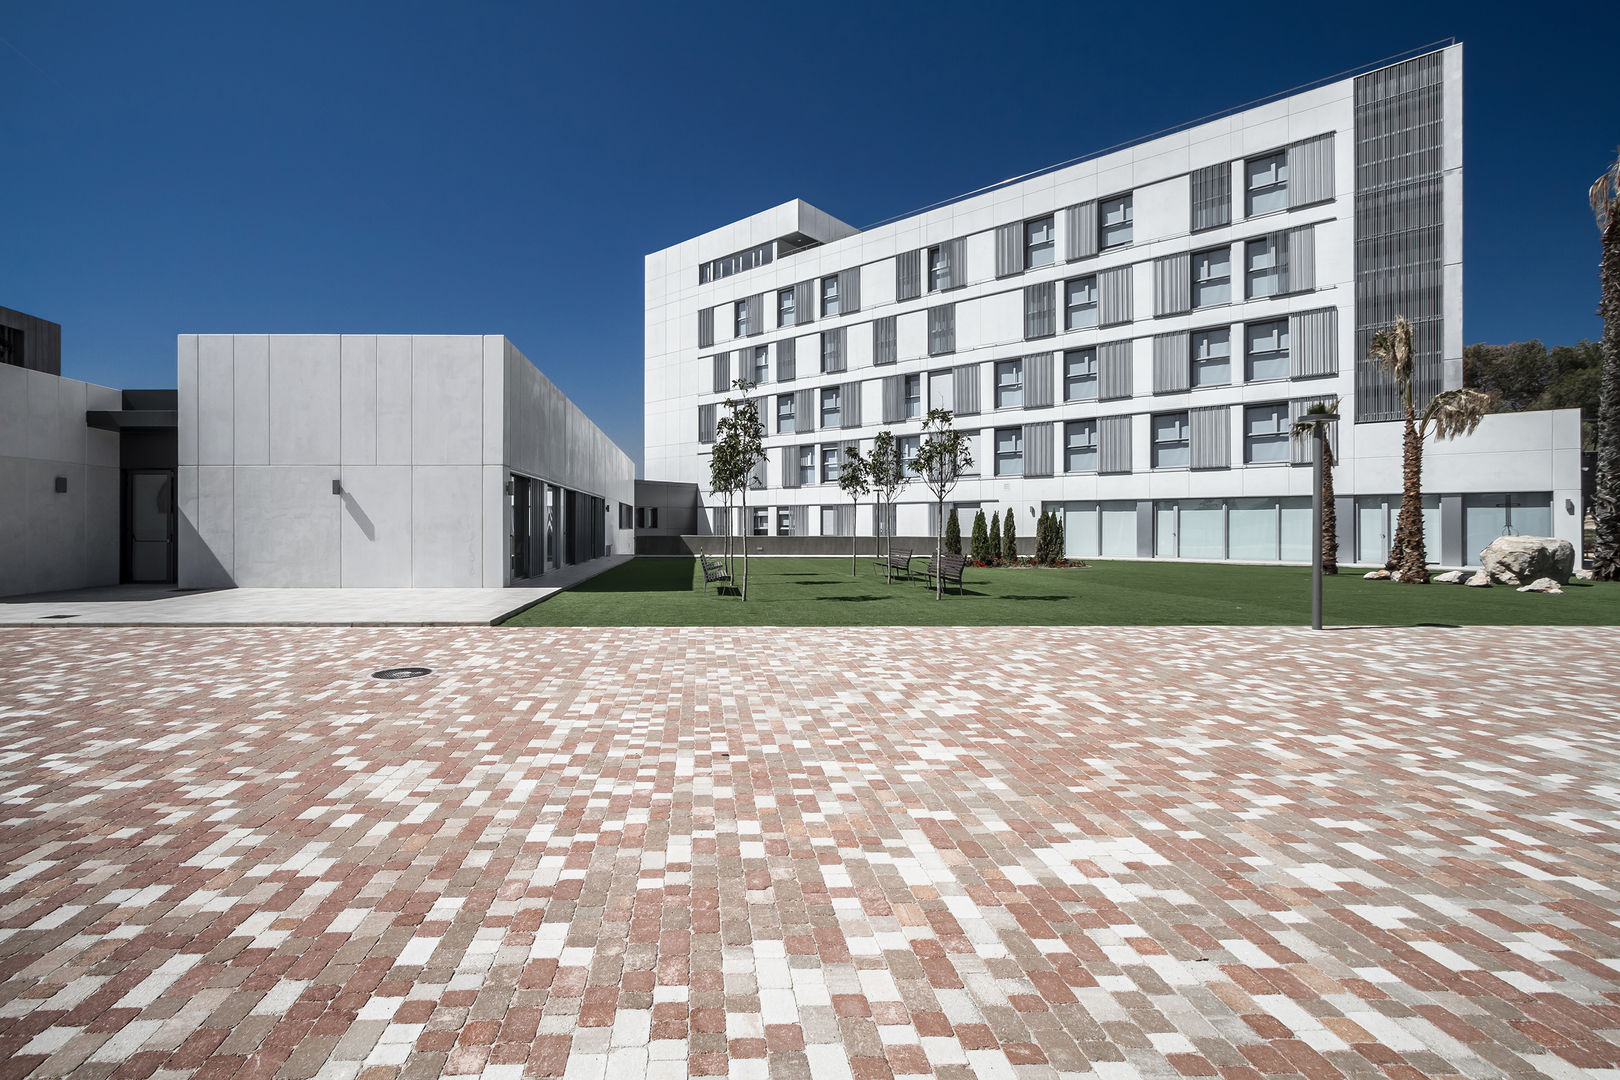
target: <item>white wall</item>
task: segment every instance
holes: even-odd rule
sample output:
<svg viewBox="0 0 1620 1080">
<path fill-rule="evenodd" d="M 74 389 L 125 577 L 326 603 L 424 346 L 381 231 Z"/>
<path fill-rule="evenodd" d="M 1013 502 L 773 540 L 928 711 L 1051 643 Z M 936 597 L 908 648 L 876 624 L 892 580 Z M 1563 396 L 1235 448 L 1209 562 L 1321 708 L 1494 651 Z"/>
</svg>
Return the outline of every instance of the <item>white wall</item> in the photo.
<svg viewBox="0 0 1620 1080">
<path fill-rule="evenodd" d="M 79 588 L 118 583 L 120 558 L 119 434 L 86 426 L 86 410 L 120 410 L 120 391 L 15 366 L 0 364 L 0 596 Z M 67 492 L 56 492 L 56 478 L 66 477 Z"/>
<path fill-rule="evenodd" d="M 509 582 L 507 475 L 513 470 L 616 502 L 633 501 L 633 464 L 502 336 L 356 335 L 182 335 L 177 346 L 180 399 L 180 586 L 185 587 L 499 587 Z M 610 538 L 616 551 L 630 548 L 629 533 Z"/>
</svg>

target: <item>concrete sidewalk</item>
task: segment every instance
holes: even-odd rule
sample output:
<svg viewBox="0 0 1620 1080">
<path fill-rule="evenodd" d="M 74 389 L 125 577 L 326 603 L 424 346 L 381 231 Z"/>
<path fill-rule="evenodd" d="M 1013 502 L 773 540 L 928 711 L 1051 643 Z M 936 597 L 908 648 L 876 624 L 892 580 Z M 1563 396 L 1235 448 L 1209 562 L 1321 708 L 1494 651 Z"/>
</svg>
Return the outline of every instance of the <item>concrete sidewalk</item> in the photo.
<svg viewBox="0 0 1620 1080">
<path fill-rule="evenodd" d="M 169 585 L 128 585 L 0 599 L 0 626 L 96 625 L 101 626 L 266 626 L 428 626 L 491 625 L 631 559 L 631 555 L 617 555 L 558 570 L 531 587 L 490 588 L 378 589 L 246 588 L 215 590 L 181 590 Z"/>
</svg>

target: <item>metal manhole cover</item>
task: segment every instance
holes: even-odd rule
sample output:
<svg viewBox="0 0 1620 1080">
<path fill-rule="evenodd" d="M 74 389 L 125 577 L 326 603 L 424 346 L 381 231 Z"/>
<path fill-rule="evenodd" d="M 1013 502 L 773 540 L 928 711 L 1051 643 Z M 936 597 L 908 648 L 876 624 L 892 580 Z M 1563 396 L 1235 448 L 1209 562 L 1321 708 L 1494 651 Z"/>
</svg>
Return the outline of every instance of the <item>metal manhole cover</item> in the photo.
<svg viewBox="0 0 1620 1080">
<path fill-rule="evenodd" d="M 372 678 L 387 680 L 397 680 L 418 678 L 432 674 L 432 669 L 424 667 L 400 667 L 384 669 L 372 673 Z"/>
</svg>

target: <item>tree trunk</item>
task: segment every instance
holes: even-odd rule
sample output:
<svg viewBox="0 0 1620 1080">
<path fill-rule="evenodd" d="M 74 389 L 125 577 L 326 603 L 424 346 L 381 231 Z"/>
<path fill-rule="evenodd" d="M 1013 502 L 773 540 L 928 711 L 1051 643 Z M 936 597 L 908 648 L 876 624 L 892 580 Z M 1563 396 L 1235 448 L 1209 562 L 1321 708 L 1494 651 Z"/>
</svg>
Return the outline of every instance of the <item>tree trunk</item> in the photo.
<svg viewBox="0 0 1620 1080">
<path fill-rule="evenodd" d="M 1601 313 L 1604 319 L 1602 346 L 1603 362 L 1600 389 L 1594 514 L 1596 526 L 1593 573 L 1597 580 L 1620 581 L 1620 207 L 1614 207 L 1604 233 L 1600 274 L 1601 288 Z"/>
<path fill-rule="evenodd" d="M 743 567 L 742 581 L 740 593 L 742 601 L 746 602 L 747 596 L 748 574 L 748 548 L 747 533 L 744 532 L 742 541 Z M 748 529 L 747 520 L 746 485 L 742 490 L 740 499 L 741 507 L 741 514 L 744 530 Z"/>
<path fill-rule="evenodd" d="M 852 518 L 852 578 L 858 577 L 858 497 L 852 500 L 853 509 Z"/>
<path fill-rule="evenodd" d="M 1394 571 L 1399 572 L 1401 583 L 1429 583 L 1423 532 L 1421 483 L 1422 437 L 1415 423 L 1412 408 L 1407 404 L 1406 435 L 1403 446 L 1403 494 L 1391 559 Z"/>
<path fill-rule="evenodd" d="M 888 558 L 892 553 L 892 499 L 884 499 L 883 504 L 883 519 L 885 540 L 884 549 L 886 584 L 892 584 L 892 564 Z"/>
<path fill-rule="evenodd" d="M 937 500 L 936 517 L 936 549 L 932 568 L 936 581 L 936 599 L 942 599 L 942 574 L 940 570 L 940 560 L 942 553 L 943 531 L 943 495 Z"/>
<path fill-rule="evenodd" d="M 1332 451 L 1324 434 L 1322 442 L 1323 466 L 1322 498 L 1323 502 L 1321 543 L 1322 547 L 1322 568 L 1324 574 L 1337 575 L 1337 555 L 1336 515 L 1334 503 L 1333 469 L 1335 461 Z"/>
</svg>

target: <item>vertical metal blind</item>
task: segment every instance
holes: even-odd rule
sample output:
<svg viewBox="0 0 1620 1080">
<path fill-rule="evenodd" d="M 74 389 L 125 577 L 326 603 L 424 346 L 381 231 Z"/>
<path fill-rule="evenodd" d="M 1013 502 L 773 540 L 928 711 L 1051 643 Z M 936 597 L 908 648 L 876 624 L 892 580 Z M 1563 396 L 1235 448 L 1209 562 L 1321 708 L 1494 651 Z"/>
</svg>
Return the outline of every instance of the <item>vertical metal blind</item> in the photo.
<svg viewBox="0 0 1620 1080">
<path fill-rule="evenodd" d="M 916 298 L 922 294 L 922 251 L 916 249 L 899 253 L 896 258 L 896 301 L 904 301 Z"/>
<path fill-rule="evenodd" d="M 1132 344 L 1128 341 L 1103 343 L 1097 347 L 1098 373 L 1098 397 L 1102 400 L 1132 397 Z"/>
<path fill-rule="evenodd" d="M 841 391 L 842 427 L 846 429 L 857 428 L 861 426 L 861 382 L 850 382 L 842 384 Z"/>
<path fill-rule="evenodd" d="M 957 288 L 967 284 L 965 254 L 965 238 L 954 238 L 941 245 L 947 270 L 940 283 L 941 289 Z"/>
<path fill-rule="evenodd" d="M 712 404 L 699 405 L 698 416 L 698 438 L 700 443 L 709 444 L 714 442 L 716 437 L 716 405 Z"/>
<path fill-rule="evenodd" d="M 808 533 L 808 507 L 803 505 L 789 507 L 789 514 L 790 534 L 802 536 Z"/>
<path fill-rule="evenodd" d="M 1185 313 L 1191 309 L 1190 294 L 1191 273 L 1190 252 L 1154 259 L 1154 316 L 1161 316 Z"/>
<path fill-rule="evenodd" d="M 816 391 L 812 389 L 804 389 L 796 392 L 795 401 L 796 422 L 795 427 L 797 433 L 815 432 L 817 425 Z"/>
<path fill-rule="evenodd" d="M 722 352 L 712 358 L 713 369 L 712 392 L 719 393 L 727 391 L 730 387 L 730 352 Z"/>
<path fill-rule="evenodd" d="M 1228 161 L 1193 171 L 1190 177 L 1190 200 L 1191 230 L 1196 231 L 1229 224 L 1231 220 L 1231 186 L 1232 166 Z"/>
<path fill-rule="evenodd" d="M 825 373 L 836 373 L 846 370 L 844 343 L 845 339 L 845 327 L 836 327 L 824 330 L 821 334 L 821 343 L 822 357 L 821 370 Z"/>
<path fill-rule="evenodd" d="M 1098 220 L 1097 205 L 1094 200 L 1068 207 L 1064 213 L 1066 228 L 1066 261 L 1095 256 L 1098 252 Z"/>
<path fill-rule="evenodd" d="M 1195 469 L 1229 468 L 1230 464 L 1230 406 L 1191 409 L 1189 415 L 1190 465 Z"/>
<path fill-rule="evenodd" d="M 1056 282 L 1045 282 L 1027 286 L 1024 291 L 1025 325 L 1025 340 L 1054 335 L 1056 331 L 1055 306 Z"/>
<path fill-rule="evenodd" d="M 793 286 L 794 293 L 795 325 L 804 325 L 814 322 L 816 311 L 813 280 L 798 283 Z"/>
<path fill-rule="evenodd" d="M 1023 426 L 1023 475 L 1027 477 L 1048 477 L 1054 474 L 1054 426 L 1052 422 L 1028 423 Z"/>
<path fill-rule="evenodd" d="M 945 304 L 928 309 L 928 342 L 930 355 L 938 355 L 955 351 L 955 304 Z"/>
<path fill-rule="evenodd" d="M 795 446 L 785 446 L 780 449 L 780 475 L 782 488 L 796 488 L 800 486 L 798 468 L 798 456 L 799 448 Z"/>
<path fill-rule="evenodd" d="M 764 294 L 760 293 L 747 298 L 747 311 L 748 317 L 745 332 L 746 336 L 756 336 L 763 333 L 765 325 L 764 302 Z"/>
<path fill-rule="evenodd" d="M 956 415 L 977 415 L 980 411 L 979 363 L 956 366 L 953 372 L 952 385 Z"/>
<path fill-rule="evenodd" d="M 776 343 L 777 357 L 777 378 L 779 382 L 792 381 L 796 378 L 796 338 L 786 338 Z"/>
<path fill-rule="evenodd" d="M 1179 392 L 1188 390 L 1190 385 L 1190 334 L 1185 331 L 1155 335 L 1153 339 L 1153 393 Z"/>
<path fill-rule="evenodd" d="M 1023 391 L 1025 408 L 1048 407 L 1054 405 L 1054 353 L 1040 353 L 1023 357 Z"/>
<path fill-rule="evenodd" d="M 713 322 L 714 310 L 711 306 L 698 311 L 698 347 L 705 348 L 712 346 L 714 342 L 714 335 Z"/>
<path fill-rule="evenodd" d="M 1296 207 L 1331 200 L 1334 196 L 1334 135 L 1329 133 L 1288 146 L 1287 153 L 1289 206 Z"/>
<path fill-rule="evenodd" d="M 1098 418 L 1098 473 L 1128 473 L 1132 469 L 1132 416 L 1111 416 Z"/>
<path fill-rule="evenodd" d="M 1289 348 L 1291 377 L 1303 377 L 1338 374 L 1338 345 L 1337 310 L 1332 308 L 1290 315 L 1289 320 Z"/>
<path fill-rule="evenodd" d="M 1314 226 L 1307 225 L 1289 230 L 1281 235 L 1281 251 L 1286 267 L 1283 283 L 1283 291 L 1292 292 L 1312 291 L 1316 288 Z"/>
<path fill-rule="evenodd" d="M 873 365 L 885 365 L 894 364 L 897 360 L 897 334 L 896 317 L 892 315 L 873 320 Z"/>
<path fill-rule="evenodd" d="M 900 421 L 904 416 L 903 375 L 886 376 L 882 381 L 882 422 L 888 424 Z"/>
<path fill-rule="evenodd" d="M 840 314 L 851 314 L 859 311 L 861 304 L 861 268 L 857 266 L 843 271 L 838 275 L 839 283 Z"/>
<path fill-rule="evenodd" d="M 1097 276 L 1099 315 L 1099 325 L 1108 326 L 1132 322 L 1133 316 L 1132 270 L 1129 266 L 1100 271 Z"/>
<path fill-rule="evenodd" d="M 1020 222 L 996 227 L 995 239 L 996 277 L 1001 278 L 1021 273 L 1025 268 L 1024 263 L 1023 224 Z"/>
</svg>

